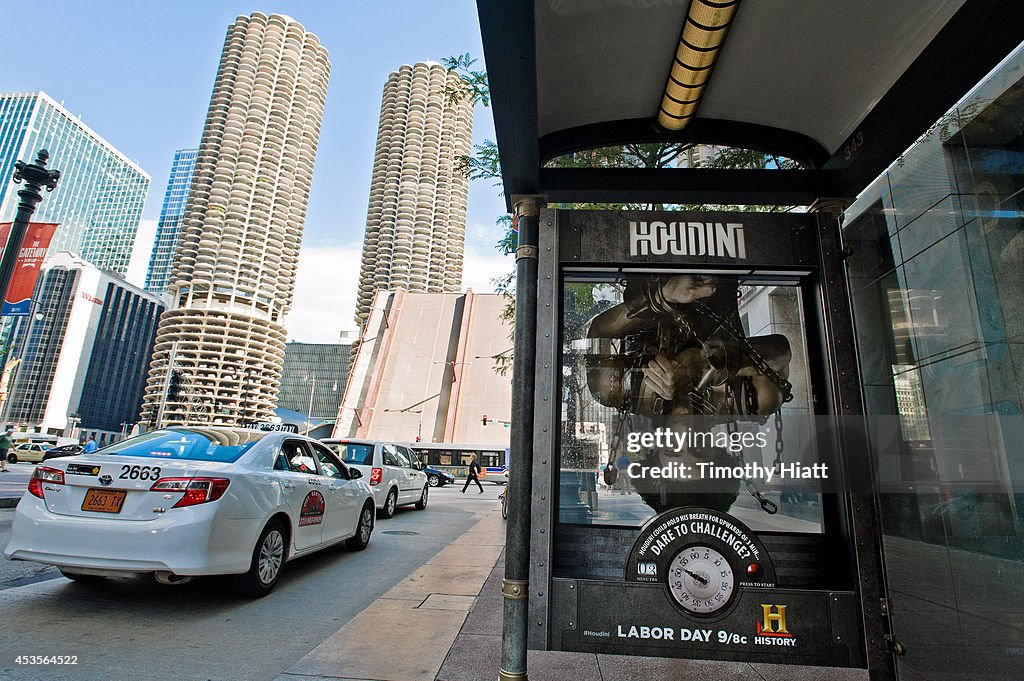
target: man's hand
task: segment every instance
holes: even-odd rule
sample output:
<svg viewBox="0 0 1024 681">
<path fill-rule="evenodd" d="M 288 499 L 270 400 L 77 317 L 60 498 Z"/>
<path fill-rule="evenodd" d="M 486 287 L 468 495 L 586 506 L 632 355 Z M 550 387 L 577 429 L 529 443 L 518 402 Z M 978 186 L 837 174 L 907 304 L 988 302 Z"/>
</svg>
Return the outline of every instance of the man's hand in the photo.
<svg viewBox="0 0 1024 681">
<path fill-rule="evenodd" d="M 707 298 L 714 294 L 718 280 L 714 276 L 694 275 L 686 274 L 673 276 L 666 281 L 662 288 L 662 294 L 667 302 L 675 304 L 688 304 L 700 299 Z"/>
<path fill-rule="evenodd" d="M 689 348 L 673 358 L 661 353 L 653 358 L 643 370 L 645 377 L 645 386 L 658 396 L 667 401 L 675 399 L 678 394 L 684 394 L 693 388 L 708 365 L 704 357 L 699 349 Z"/>
</svg>

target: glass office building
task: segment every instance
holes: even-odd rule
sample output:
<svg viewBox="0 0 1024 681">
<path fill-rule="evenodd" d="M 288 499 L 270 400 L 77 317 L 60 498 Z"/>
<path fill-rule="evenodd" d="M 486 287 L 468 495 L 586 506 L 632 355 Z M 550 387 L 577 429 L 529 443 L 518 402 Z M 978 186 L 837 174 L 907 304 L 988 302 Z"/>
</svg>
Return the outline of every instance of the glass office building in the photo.
<svg viewBox="0 0 1024 681">
<path fill-rule="evenodd" d="M 974 669 L 977 678 L 1019 678 L 1024 637 L 1024 426 L 1021 416 L 1024 399 L 1024 133 L 1024 50 L 1019 49 L 934 126 L 856 201 L 844 216 L 844 243 L 853 250 L 848 264 L 865 402 L 875 459 L 894 632 L 908 652 L 897 663 L 908 678 L 943 678 L 948 669 Z"/>
<path fill-rule="evenodd" d="M 291 342 L 286 344 L 277 407 L 307 414 L 313 419 L 335 419 L 344 394 L 349 370 L 351 344 L 322 344 Z"/>
<path fill-rule="evenodd" d="M 170 282 L 175 251 L 181 222 L 184 215 L 190 186 L 198 155 L 198 149 L 182 149 L 175 152 L 174 158 L 157 227 L 156 237 L 146 277 L 145 288 L 149 292 L 160 293 L 166 291 Z"/>
<path fill-rule="evenodd" d="M 6 424 L 53 434 L 69 434 L 73 428 L 104 443 L 117 439 L 136 423 L 159 317 L 165 309 L 158 295 L 147 293 L 67 252 L 54 254 L 45 264 L 32 296 L 38 301 L 32 317 L 19 318 L 20 330 L 15 336 L 13 356 L 20 361 L 11 377 L 9 403 L 3 406 Z"/>
<path fill-rule="evenodd" d="M 125 276 L 150 182 L 149 175 L 89 128 L 60 104 L 42 92 L 0 93 L 0 177 L 10 178 L 16 160 L 33 161 L 41 148 L 50 152 L 49 167 L 60 170 L 62 175 L 58 188 L 44 198 L 33 217 L 34 221 L 59 223 L 59 227 L 51 243 L 50 252 L 67 251 L 79 254 L 97 267 Z M 17 185 L 4 181 L 0 186 L 0 222 L 12 221 L 18 207 Z"/>
</svg>

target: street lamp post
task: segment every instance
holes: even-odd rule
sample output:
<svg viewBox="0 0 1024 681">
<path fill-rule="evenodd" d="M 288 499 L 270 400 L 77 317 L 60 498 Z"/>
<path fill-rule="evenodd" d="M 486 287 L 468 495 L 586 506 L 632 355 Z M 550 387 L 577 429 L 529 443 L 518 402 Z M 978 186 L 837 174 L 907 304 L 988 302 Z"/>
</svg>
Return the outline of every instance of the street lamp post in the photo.
<svg viewBox="0 0 1024 681">
<path fill-rule="evenodd" d="M 305 433 L 308 437 L 310 430 L 311 413 L 316 382 L 316 377 L 308 374 L 307 378 L 311 383 L 311 387 L 308 410 L 307 411 L 306 428 Z"/>
<path fill-rule="evenodd" d="M 42 198 L 41 190 L 45 187 L 50 192 L 56 188 L 60 175 L 59 171 L 46 169 L 46 163 L 50 154 L 44 149 L 39 151 L 35 162 L 30 164 L 16 160 L 13 178 L 15 183 L 24 183 L 24 187 L 17 192 L 20 199 L 0 265 L 0 301 L 6 298 L 6 293 L 12 277 L 17 257 L 21 250 L 28 224 Z"/>
</svg>

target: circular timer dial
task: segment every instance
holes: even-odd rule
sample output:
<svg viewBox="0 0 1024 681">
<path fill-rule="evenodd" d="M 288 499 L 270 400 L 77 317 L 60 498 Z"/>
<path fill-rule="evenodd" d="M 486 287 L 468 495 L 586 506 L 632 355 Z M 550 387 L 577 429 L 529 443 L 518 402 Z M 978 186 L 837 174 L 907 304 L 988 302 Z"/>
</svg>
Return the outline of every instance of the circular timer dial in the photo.
<svg viewBox="0 0 1024 681">
<path fill-rule="evenodd" d="M 701 545 L 695 545 L 686 548 L 676 555 L 669 566 L 668 585 L 673 598 L 687 611 L 697 614 L 712 614 L 728 604 L 735 591 L 735 583 L 733 570 L 726 558 L 715 549 Z"/>
</svg>

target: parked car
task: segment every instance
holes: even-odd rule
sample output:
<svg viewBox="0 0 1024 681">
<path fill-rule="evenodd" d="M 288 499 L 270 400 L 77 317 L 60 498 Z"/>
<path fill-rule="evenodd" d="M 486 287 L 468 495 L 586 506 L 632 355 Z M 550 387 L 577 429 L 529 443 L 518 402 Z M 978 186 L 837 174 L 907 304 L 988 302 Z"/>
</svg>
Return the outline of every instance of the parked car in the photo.
<svg viewBox="0 0 1024 681">
<path fill-rule="evenodd" d="M 340 439 L 324 439 L 323 443 L 332 450 L 348 465 L 361 471 L 367 478 L 375 498 L 379 516 L 387 519 L 393 516 L 398 506 L 412 504 L 420 511 L 427 507 L 429 485 L 427 476 L 414 454 L 404 445 L 372 440 Z"/>
<path fill-rule="evenodd" d="M 7 458 L 9 463 L 27 462 L 39 462 L 43 461 L 45 453 L 49 451 L 50 447 L 42 443 L 26 442 L 13 444 L 15 445 L 8 450 Z"/>
<path fill-rule="evenodd" d="M 290 433 L 211 427 L 175 427 L 157 430 L 110 445 L 99 451 L 51 460 L 37 468 L 17 508 L 4 556 L 13 560 L 29 560 L 57 566 L 66 577 L 80 581 L 134 573 L 152 573 L 161 584 L 181 583 L 197 575 L 236 574 L 239 591 L 258 598 L 274 588 L 287 561 L 344 541 L 353 550 L 363 550 L 369 541 L 374 523 L 374 496 L 359 470 L 342 463 L 330 450 L 314 440 Z"/>
<path fill-rule="evenodd" d="M 42 456 L 42 461 L 48 461 L 49 459 L 61 457 L 72 456 L 82 453 L 84 446 L 80 444 L 70 444 L 51 448 Z"/>
<path fill-rule="evenodd" d="M 454 476 L 444 471 L 440 470 L 428 465 L 423 469 L 427 476 L 429 486 L 442 487 L 448 484 L 454 484 L 456 480 Z"/>
</svg>

